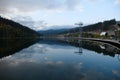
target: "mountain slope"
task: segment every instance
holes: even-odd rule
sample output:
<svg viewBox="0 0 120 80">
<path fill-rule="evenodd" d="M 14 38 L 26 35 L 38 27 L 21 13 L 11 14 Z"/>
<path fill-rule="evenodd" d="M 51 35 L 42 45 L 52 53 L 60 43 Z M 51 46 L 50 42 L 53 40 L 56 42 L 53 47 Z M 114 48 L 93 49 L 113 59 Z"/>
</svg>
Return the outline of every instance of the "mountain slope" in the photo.
<svg viewBox="0 0 120 80">
<path fill-rule="evenodd" d="M 100 22 L 93 24 L 85 26 L 82 27 L 82 31 L 85 32 L 99 32 L 111 30 L 116 30 L 114 29 L 120 28 L 120 24 L 117 23 L 119 22 L 114 19 L 110 19 L 112 20 L 103 21 L 105 22 Z M 75 27 L 77 28 L 72 28 L 68 31 L 72 33 L 79 32 L 80 27 Z M 63 32 L 66 33 L 68 32 Z"/>
<path fill-rule="evenodd" d="M 10 20 L 0 17 L 0 38 L 23 38 L 27 37 L 28 38 L 33 37 L 37 37 L 41 34 L 39 34 L 35 31 L 29 28 L 18 23 L 11 20 Z"/>
</svg>

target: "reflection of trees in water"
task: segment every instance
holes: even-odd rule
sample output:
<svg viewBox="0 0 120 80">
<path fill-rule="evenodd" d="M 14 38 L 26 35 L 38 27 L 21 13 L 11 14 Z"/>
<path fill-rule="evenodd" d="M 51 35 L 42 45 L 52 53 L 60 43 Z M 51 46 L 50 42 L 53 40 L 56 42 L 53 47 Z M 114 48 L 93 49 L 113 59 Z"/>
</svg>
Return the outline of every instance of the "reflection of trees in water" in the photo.
<svg viewBox="0 0 120 80">
<path fill-rule="evenodd" d="M 87 45 L 87 48 L 88 46 L 88 49 L 98 52 L 96 53 L 103 53 L 104 55 L 108 55 L 114 57 L 116 55 L 114 54 L 119 54 L 120 52 L 120 50 L 119 50 L 116 48 L 110 45 L 96 42 L 86 42 L 85 40 L 84 44 L 85 42 L 86 46 L 84 46 L 83 44 L 83 46 L 85 49 Z M 104 47 L 105 48 L 101 48 L 100 45 L 103 45 Z M 89 45 L 90 45 L 90 46 L 89 47 Z M 91 48 L 90 49 L 90 47 L 91 47 Z"/>
<path fill-rule="evenodd" d="M 55 41 L 51 40 L 53 41 L 49 40 L 51 41 L 41 40 L 43 41 L 38 43 L 42 44 L 43 43 L 53 45 L 53 44 L 58 45 L 63 45 L 61 46 L 66 45 L 68 45 L 69 44 L 73 46 L 79 47 L 79 50 L 83 49 L 82 48 L 97 52 L 97 53 L 101 54 L 102 52 L 104 55 L 108 55 L 114 57 L 116 53 L 117 54 L 120 54 L 120 50 L 119 50 L 116 48 L 110 45 L 96 42 L 88 41 L 83 41 L 79 43 L 78 43 L 79 41 L 70 42 L 60 41 Z M 38 40 L 34 39 L 35 40 L 27 39 L 21 39 L 23 40 L 19 39 L 8 39 L 10 40 L 6 39 L 8 40 L 4 39 L 0 39 L 0 57 L 2 57 L 14 54 L 14 53 L 19 51 L 23 49 L 28 47 L 36 42 Z M 34 50 L 34 52 L 37 51 L 37 53 L 41 53 L 41 54 L 45 52 L 46 50 L 46 48 L 41 46 L 37 46 L 35 45 L 34 47 L 34 44 L 32 48 L 32 46 L 29 48 L 28 49 L 30 50 L 26 50 L 30 52 L 28 53 L 33 53 Z M 76 52 L 78 52 L 77 50 Z M 24 54 L 23 56 L 25 56 Z"/>
<path fill-rule="evenodd" d="M 47 47 L 39 47 L 41 48 L 37 48 L 39 49 L 39 53 L 42 54 L 43 54 L 47 51 L 49 51 L 45 48 Z"/>
<path fill-rule="evenodd" d="M 98 53 L 103 53 L 104 55 L 108 55 L 114 57 L 116 55 L 114 54 L 119 54 L 120 52 L 120 50 L 119 50 L 115 47 L 107 44 L 95 42 L 91 42 L 87 41 L 88 42 L 84 41 L 82 42 L 85 44 L 81 45 L 84 47 L 82 48 L 86 48 L 90 50 L 95 51 Z M 104 47 L 103 49 L 101 46 L 101 45 Z"/>
<path fill-rule="evenodd" d="M 100 42 L 88 41 L 80 41 L 80 44 L 79 41 L 76 39 L 77 40 L 71 39 L 67 41 L 65 41 L 61 40 L 63 41 L 59 40 L 49 40 L 51 41 L 47 40 L 43 40 L 42 43 L 44 43 L 52 45 L 54 44 L 61 45 L 61 44 L 68 45 L 68 44 L 79 48 L 80 51 L 82 48 L 97 52 L 99 54 L 103 53 L 104 55 L 108 55 L 114 57 L 116 53 L 117 54 L 120 54 L 120 50 L 115 47 L 111 45 L 106 44 L 101 42 L 100 44 Z M 77 52 L 79 52 L 78 50 Z"/>
<path fill-rule="evenodd" d="M 38 40 L 35 39 L 0 39 L 0 58 L 6 56 L 14 54 L 14 53 L 19 51 L 23 49 L 28 47 L 33 44 Z"/>
<path fill-rule="evenodd" d="M 89 41 L 82 41 L 82 48 L 87 49 L 93 51 L 94 51 L 100 54 L 103 53 L 104 55 L 108 55 L 114 57 L 115 55 L 116 54 L 120 54 L 120 49 L 119 51 L 116 47 L 106 44 L 97 42 Z M 69 42 L 68 44 L 72 45 L 73 46 L 79 47 L 79 43 L 76 41 L 74 42 Z M 103 49 L 101 46 L 101 45 L 104 47 Z"/>
<path fill-rule="evenodd" d="M 117 57 L 119 61 L 120 63 L 120 55 L 119 53 Z"/>
<path fill-rule="evenodd" d="M 25 54 L 21 56 L 23 57 L 30 57 L 34 54 L 32 53 L 39 54 L 43 54 L 47 51 L 46 47 L 43 46 L 39 44 L 36 44 L 29 47 L 30 48 L 24 49 L 21 53 L 21 54 L 25 53 L 29 53 L 30 54 Z"/>
<path fill-rule="evenodd" d="M 80 38 L 78 41 L 78 48 L 79 48 L 78 52 L 74 52 L 81 55 L 82 55 L 82 40 Z"/>
<path fill-rule="evenodd" d="M 103 53 L 104 55 L 108 55 L 114 57 L 116 53 L 117 54 L 120 54 L 120 50 L 119 50 L 115 47 L 114 46 L 103 43 L 91 41 L 80 41 L 80 42 L 76 39 L 77 40 L 71 39 L 67 41 L 65 41 L 61 40 L 63 41 L 59 40 L 42 40 L 40 44 L 44 43 L 47 44 L 54 45 L 52 44 L 60 45 L 64 46 L 62 45 L 71 45 L 79 48 L 80 51 L 75 51 L 78 52 L 82 52 L 82 48 L 97 52 L 99 54 Z"/>
</svg>

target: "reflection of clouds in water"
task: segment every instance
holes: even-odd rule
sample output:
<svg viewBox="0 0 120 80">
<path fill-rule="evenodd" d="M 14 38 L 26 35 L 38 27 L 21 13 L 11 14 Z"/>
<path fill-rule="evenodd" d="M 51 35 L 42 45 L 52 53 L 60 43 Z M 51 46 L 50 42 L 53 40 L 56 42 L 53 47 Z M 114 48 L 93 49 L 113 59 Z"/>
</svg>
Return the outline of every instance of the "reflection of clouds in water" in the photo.
<svg viewBox="0 0 120 80">
<path fill-rule="evenodd" d="M 72 46 L 68 45 L 64 45 L 56 44 L 55 46 L 55 44 L 51 46 L 52 45 L 46 44 L 43 45 L 49 50 L 53 49 L 64 50 L 73 50 L 76 49 Z"/>
<path fill-rule="evenodd" d="M 50 61 L 46 61 L 46 64 L 49 64 L 54 65 L 52 64 L 57 65 L 63 65 L 64 62 L 62 61 L 58 61 L 54 62 Z"/>
<path fill-rule="evenodd" d="M 37 80 L 39 79 L 44 80 L 109 80 L 112 78 L 110 77 L 109 77 L 102 72 L 95 71 L 93 68 L 92 70 L 88 69 L 88 70 L 84 72 L 83 69 L 84 65 L 83 67 L 83 62 L 75 63 L 68 64 L 63 62 L 64 61 L 58 61 L 54 62 L 47 59 L 48 60 L 44 63 L 38 63 L 40 64 L 33 62 L 35 61 L 30 61 L 22 60 L 15 62 L 17 61 L 11 61 L 6 63 L 1 66 L 0 67 L 0 72 L 1 70 L 0 75 L 2 71 L 2 76 L 0 76 L 1 79 L 16 79 L 15 77 L 19 78 L 17 80 L 21 79 L 21 76 L 27 75 L 29 77 L 24 77 L 25 80 L 34 80 L 32 79 Z M 113 70 L 112 72 L 117 75 L 118 75 L 119 72 L 117 70 Z M 7 72 L 11 72 L 11 74 L 6 74 Z M 11 66 L 11 65 L 15 65 L 16 66 Z M 15 72 L 18 71 L 17 73 Z M 3 77 L 6 76 L 8 77 Z M 113 77 L 112 79 L 114 80 Z"/>
<path fill-rule="evenodd" d="M 81 69 L 82 68 L 82 64 L 84 63 L 81 62 L 79 63 L 77 63 L 74 67 L 77 69 Z"/>
<path fill-rule="evenodd" d="M 6 57 L 2 57 L 0 60 L 0 61 L 11 58 L 13 56 L 11 55 L 10 55 Z"/>
<path fill-rule="evenodd" d="M 43 57 L 41 57 L 41 53 L 46 53 L 44 52 L 48 50 L 45 48 L 45 46 L 38 44 L 36 44 L 28 48 L 21 51 L 20 52 L 13 55 L 11 55 L 7 57 L 2 58 L 1 60 L 8 61 L 10 62 L 11 60 L 11 64 L 13 64 L 12 61 L 15 61 L 16 64 L 23 62 L 33 62 L 40 63 L 41 60 L 47 60 L 49 59 L 46 57 L 43 59 Z M 40 57 L 39 58 L 39 56 L 40 56 Z"/>
<path fill-rule="evenodd" d="M 32 80 L 30 79 L 39 80 L 37 79 L 41 80 L 39 79 L 44 80 L 77 80 L 82 78 L 83 76 L 83 75 L 80 70 L 79 70 L 75 68 L 74 69 L 74 64 L 63 64 L 63 62 L 61 61 L 54 62 L 50 61 L 47 62 L 43 64 L 43 63 L 38 64 L 33 62 L 28 62 L 24 64 L 23 62 L 16 66 L 17 67 L 13 66 L 12 67 L 6 66 L 1 68 L 0 66 L 0 71 L 1 71 L 0 73 L 3 72 L 2 74 L 3 76 L 0 76 L 1 79 L 15 79 L 16 76 L 17 78 L 17 80 L 21 79 L 21 76 L 26 75 L 28 76 L 23 78 L 26 80 Z M 6 75 L 6 72 L 10 72 L 12 73 L 8 75 L 7 73 Z M 2 77 L 4 76 L 8 76 L 6 77 Z M 5 71 L 3 70 L 8 69 Z M 18 71 L 17 73 L 15 72 Z"/>
<path fill-rule="evenodd" d="M 51 61 L 47 61 L 46 64 L 53 64 L 53 62 Z"/>
<path fill-rule="evenodd" d="M 35 60 L 32 60 L 20 59 L 15 60 L 14 58 L 9 58 L 11 59 L 7 58 L 3 60 L 0 60 L 0 65 L 3 65 L 2 63 L 5 63 L 3 64 L 7 66 L 19 66 L 21 64 L 33 63 L 37 63 L 36 62 Z"/>
<path fill-rule="evenodd" d="M 48 55 L 43 56 L 45 55 L 41 55 L 44 53 L 50 54 L 51 56 L 51 53 L 55 53 L 56 54 L 62 52 L 60 51 L 65 51 L 61 53 L 69 53 L 74 50 L 72 49 L 67 50 L 65 49 L 55 45 L 56 46 L 52 47 L 54 45 L 50 46 L 52 45 L 42 44 L 36 44 L 32 46 L 31 46 L 28 48 L 22 50 L 18 53 L 15 54 L 8 58 L 9 59 L 15 59 L 13 60 L 22 59 L 30 60 L 34 60 L 38 61 L 36 60 L 40 61 L 43 60 L 41 61 L 45 60 L 45 62 L 48 58 L 49 57 L 45 57 Z"/>
<path fill-rule="evenodd" d="M 23 53 L 44 53 L 48 50 L 47 49 L 45 46 L 38 44 L 36 44 L 28 48 L 21 51 Z"/>
<path fill-rule="evenodd" d="M 63 62 L 61 61 L 57 61 L 56 64 L 59 65 L 63 64 Z"/>
<path fill-rule="evenodd" d="M 80 79 L 83 80 L 111 80 L 111 78 L 110 78 L 106 75 L 101 72 L 98 72 L 93 70 L 89 70 L 85 73 L 84 74 L 84 78 Z M 113 78 L 113 80 L 114 80 L 114 79 Z"/>
<path fill-rule="evenodd" d="M 120 78 L 120 72 L 116 70 L 112 70 L 112 73 Z"/>
<path fill-rule="evenodd" d="M 24 49 L 18 53 L 15 54 L 4 58 L 3 60 L 6 61 L 8 61 L 8 64 L 11 65 L 15 66 L 22 63 L 32 62 L 37 63 L 42 63 L 40 62 L 50 64 L 53 62 L 56 62 L 56 64 L 61 64 L 64 62 L 60 61 L 56 61 L 52 60 L 53 58 L 44 54 L 44 55 L 40 53 L 45 53 L 47 51 L 48 52 L 57 53 L 55 52 L 59 50 L 55 50 L 54 52 L 52 51 L 56 48 L 49 46 L 51 45 L 45 45 L 47 44 L 42 45 L 40 44 L 36 44 L 32 46 L 31 46 L 28 48 Z"/>
<path fill-rule="evenodd" d="M 78 48 L 69 47 L 67 50 L 64 45 L 62 48 L 58 45 L 53 46 L 45 44 L 36 44 L 32 46 L 19 52 L 15 54 L 4 58 L 0 60 L 0 79 L 4 79 L 3 80 L 8 77 L 9 79 L 16 77 L 21 80 L 21 76 L 24 77 L 24 80 L 45 80 L 112 80 L 118 80 L 114 78 L 117 76 L 119 79 L 120 71 L 118 70 L 112 70 L 112 72 L 111 71 L 111 68 L 107 68 L 107 62 L 105 66 L 102 62 L 94 65 L 91 65 L 91 63 L 92 59 L 97 60 L 98 57 L 94 56 L 97 58 L 91 57 L 85 57 L 85 59 L 82 58 L 82 55 L 81 57 L 75 54 L 74 56 L 73 51 L 74 50 Z M 11 72 L 10 73 L 12 74 L 5 74 L 7 73 Z M 107 72 L 111 72 L 109 75 Z M 41 54 L 42 52 L 46 54 Z M 110 66 L 112 65 L 110 61 Z M 92 71 L 91 69 L 88 69 L 92 67 Z M 100 60 L 104 59 L 100 57 L 101 58 Z M 110 75 L 114 75 L 111 77 Z M 97 69 L 101 68 L 100 69 L 100 70 Z M 88 63 L 89 61 L 90 63 Z M 2 73 L 2 77 L 1 75 Z M 5 77 L 6 75 L 7 77 Z M 7 78 L 6 80 L 8 80 Z M 99 72 L 100 71 L 102 72 Z"/>
<path fill-rule="evenodd" d="M 44 60 L 47 61 L 48 59 L 48 57 L 44 57 Z"/>
</svg>

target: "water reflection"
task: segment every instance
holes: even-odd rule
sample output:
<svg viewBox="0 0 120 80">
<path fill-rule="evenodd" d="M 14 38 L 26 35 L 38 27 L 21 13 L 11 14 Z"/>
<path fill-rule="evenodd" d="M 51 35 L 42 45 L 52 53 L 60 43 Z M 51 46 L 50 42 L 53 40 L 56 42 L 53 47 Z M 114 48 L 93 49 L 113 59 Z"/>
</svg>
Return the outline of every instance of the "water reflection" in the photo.
<svg viewBox="0 0 120 80">
<path fill-rule="evenodd" d="M 112 57 L 115 57 L 116 54 L 120 54 L 120 49 L 117 48 L 111 45 L 103 43 L 93 42 L 86 42 L 88 43 L 84 42 L 83 41 L 84 45 L 83 43 L 83 48 L 97 52 L 99 54 L 108 55 Z"/>
<path fill-rule="evenodd" d="M 80 38 L 78 41 L 78 45 L 79 51 L 77 52 L 74 53 L 82 54 L 82 40 Z"/>
<path fill-rule="evenodd" d="M 84 74 L 80 71 L 79 67 L 81 66 L 79 64 L 75 66 L 72 66 L 76 64 L 69 64 L 64 65 L 64 63 L 59 61 L 59 62 L 54 63 L 52 62 L 47 62 L 43 64 L 39 64 L 32 62 L 22 62 L 18 64 L 14 63 L 14 67 L 13 64 L 12 62 L 12 64 L 10 63 L 0 67 L 0 71 L 1 71 L 0 73 L 2 73 L 0 77 L 0 79 L 6 80 L 10 79 L 11 80 L 39 80 L 37 79 L 44 80 L 69 80 L 80 79 L 84 77 Z M 8 73 L 9 73 L 11 74 L 7 74 L 6 71 L 5 71 L 2 69 L 6 69 Z M 7 67 L 4 67 L 5 66 Z"/>
<path fill-rule="evenodd" d="M 18 52 L 23 49 L 28 47 L 33 44 L 38 40 L 36 39 L 0 39 L 0 58 L 10 55 L 14 54 L 14 53 Z"/>
<path fill-rule="evenodd" d="M 120 63 L 118 60 L 116 55 L 118 55 L 119 51 L 119 50 L 112 46 L 105 44 L 103 44 L 95 42 L 82 41 L 82 55 L 76 54 L 75 52 L 79 50 L 79 46 L 81 49 L 81 46 L 77 43 L 69 43 L 61 41 L 55 40 L 41 40 L 35 44 L 32 45 L 25 49 L 23 49 L 15 54 L 9 56 L 4 58 L 0 59 L 0 79 L 3 80 L 120 80 Z M 114 50 L 114 52 L 110 52 L 112 51 L 110 50 Z M 108 55 L 109 56 L 104 56 L 104 55 Z M 112 53 L 112 57 L 111 55 Z"/>
<path fill-rule="evenodd" d="M 109 44 L 101 43 L 101 42 L 87 41 L 82 41 L 77 43 L 75 42 L 70 42 L 72 43 L 68 42 L 70 43 L 66 42 L 72 46 L 80 47 L 79 48 L 79 52 L 82 52 L 82 48 L 92 51 L 94 51 L 98 54 L 108 55 L 112 57 L 116 57 L 115 56 L 117 53 L 119 56 L 120 52 L 120 49 L 116 47 Z"/>
<path fill-rule="evenodd" d="M 37 44 L 38 46 L 34 48 L 28 48 L 30 49 L 26 52 L 32 53 L 36 53 L 34 52 L 39 51 L 41 53 L 43 53 L 47 50 L 45 45 L 45 47 L 41 46 L 43 45 L 38 45 L 41 44 L 46 44 L 53 45 L 55 46 L 51 46 L 56 48 L 58 47 L 57 45 L 65 46 L 68 45 L 68 46 L 64 48 L 67 49 L 69 45 L 73 46 L 78 47 L 78 48 L 79 49 L 74 52 L 81 55 L 82 53 L 82 48 L 92 51 L 94 51 L 98 53 L 98 54 L 102 54 L 107 55 L 114 57 L 116 53 L 117 54 L 119 55 L 120 53 L 120 49 L 117 48 L 111 45 L 110 45 L 103 43 L 88 41 L 81 41 L 81 40 L 74 42 L 67 42 L 56 40 L 41 40 L 40 39 L 39 44 Z M 23 49 L 28 47 L 38 41 L 39 40 L 33 39 L 35 40 L 22 39 L 24 40 L 16 39 L 17 40 L 13 39 L 15 40 L 8 39 L 6 40 L 0 39 L 0 58 L 6 56 L 13 54 Z M 62 46 L 61 48 L 63 48 Z"/>
</svg>

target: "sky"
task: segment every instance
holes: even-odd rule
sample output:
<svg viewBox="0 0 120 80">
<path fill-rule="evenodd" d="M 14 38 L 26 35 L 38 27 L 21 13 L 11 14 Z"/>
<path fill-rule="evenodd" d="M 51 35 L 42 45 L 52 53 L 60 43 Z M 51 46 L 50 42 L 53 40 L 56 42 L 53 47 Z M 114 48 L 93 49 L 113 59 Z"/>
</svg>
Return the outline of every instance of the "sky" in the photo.
<svg viewBox="0 0 120 80">
<path fill-rule="evenodd" d="M 6 18 L 13 20 L 31 28 L 35 30 L 55 29 L 60 28 L 68 28 L 73 27 L 70 25 L 74 25 L 76 23 L 82 22 L 84 25 L 97 23 L 98 22 L 102 22 L 106 20 L 115 19 L 119 21 L 120 19 L 120 0 L 0 0 L 0 15 Z"/>
</svg>

